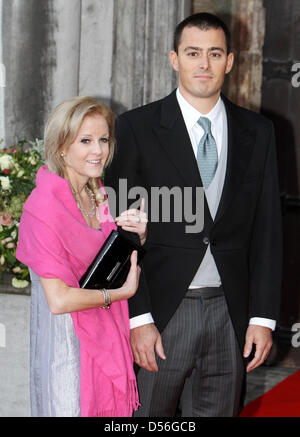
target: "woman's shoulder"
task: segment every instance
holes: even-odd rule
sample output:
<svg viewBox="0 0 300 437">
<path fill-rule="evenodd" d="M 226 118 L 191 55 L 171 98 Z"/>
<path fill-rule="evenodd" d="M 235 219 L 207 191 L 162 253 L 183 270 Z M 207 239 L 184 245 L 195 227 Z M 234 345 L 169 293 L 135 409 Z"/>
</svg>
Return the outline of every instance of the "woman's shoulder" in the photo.
<svg viewBox="0 0 300 437">
<path fill-rule="evenodd" d="M 59 210 L 63 210 L 68 205 L 73 205 L 74 201 L 69 185 L 67 180 L 49 171 L 47 165 L 40 167 L 36 177 L 36 186 L 31 193 L 24 205 L 23 210 L 38 218 L 47 220 L 51 217 L 55 217 Z"/>
</svg>

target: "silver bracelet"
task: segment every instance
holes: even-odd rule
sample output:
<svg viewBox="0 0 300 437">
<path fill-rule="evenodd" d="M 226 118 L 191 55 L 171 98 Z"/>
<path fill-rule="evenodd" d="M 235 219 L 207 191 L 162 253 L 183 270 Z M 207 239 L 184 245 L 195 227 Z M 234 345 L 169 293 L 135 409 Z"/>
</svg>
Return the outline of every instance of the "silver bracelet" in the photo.
<svg viewBox="0 0 300 437">
<path fill-rule="evenodd" d="M 104 289 L 98 291 L 101 291 L 103 296 L 105 305 L 101 307 L 104 309 L 108 309 L 110 308 L 111 300 L 109 292 L 107 289 L 103 288 Z"/>
</svg>

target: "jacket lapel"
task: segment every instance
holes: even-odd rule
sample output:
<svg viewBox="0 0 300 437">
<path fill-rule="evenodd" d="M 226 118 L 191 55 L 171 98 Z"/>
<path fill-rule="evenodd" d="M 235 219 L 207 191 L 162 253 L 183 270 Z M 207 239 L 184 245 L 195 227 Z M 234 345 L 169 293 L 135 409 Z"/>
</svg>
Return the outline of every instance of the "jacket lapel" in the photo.
<svg viewBox="0 0 300 437">
<path fill-rule="evenodd" d="M 236 105 L 234 105 L 223 96 L 222 97 L 226 108 L 228 127 L 228 148 L 226 172 L 223 190 L 216 216 L 215 221 L 216 222 L 222 217 L 240 186 L 246 173 L 250 161 L 254 146 L 256 136 L 255 132 L 249 129 L 244 119 L 241 115 L 240 110 Z"/>
<path fill-rule="evenodd" d="M 194 153 L 176 96 L 176 91 L 174 91 L 162 101 L 160 119 L 157 124 L 153 128 L 162 147 L 177 170 L 185 187 L 201 187 L 203 186 Z M 246 173 L 251 157 L 254 145 L 256 133 L 249 129 L 238 107 L 222 96 L 226 108 L 228 127 L 228 148 L 226 172 L 223 190 L 215 219 L 215 223 L 222 217 L 238 189 Z"/>
<path fill-rule="evenodd" d="M 200 175 L 194 153 L 179 105 L 176 96 L 176 91 L 174 91 L 162 101 L 160 119 L 157 125 L 153 127 L 154 130 L 159 142 L 173 164 L 176 168 L 183 182 L 183 185 L 189 187 L 202 186 Z"/>
</svg>

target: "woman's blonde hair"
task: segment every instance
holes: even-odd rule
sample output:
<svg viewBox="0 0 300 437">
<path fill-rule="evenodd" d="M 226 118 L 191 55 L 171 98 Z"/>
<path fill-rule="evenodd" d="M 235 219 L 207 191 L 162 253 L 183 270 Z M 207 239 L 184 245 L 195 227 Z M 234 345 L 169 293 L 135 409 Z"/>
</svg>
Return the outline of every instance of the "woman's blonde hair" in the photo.
<svg viewBox="0 0 300 437">
<path fill-rule="evenodd" d="M 114 151 L 114 126 L 115 116 L 109 107 L 104 104 L 97 101 L 93 98 L 88 96 L 76 97 L 63 102 L 56 107 L 51 114 L 46 124 L 44 135 L 44 142 L 46 163 L 50 171 L 62 177 L 66 177 L 64 160 L 61 155 L 62 149 L 67 150 L 70 145 L 75 141 L 78 131 L 83 121 L 86 116 L 98 114 L 104 117 L 107 123 L 109 130 L 109 154 L 106 162 L 105 167 L 109 165 L 113 157 Z M 97 203 L 101 202 L 103 198 L 97 191 L 98 185 L 95 180 L 91 179 L 87 182 L 96 195 L 96 199 Z"/>
</svg>

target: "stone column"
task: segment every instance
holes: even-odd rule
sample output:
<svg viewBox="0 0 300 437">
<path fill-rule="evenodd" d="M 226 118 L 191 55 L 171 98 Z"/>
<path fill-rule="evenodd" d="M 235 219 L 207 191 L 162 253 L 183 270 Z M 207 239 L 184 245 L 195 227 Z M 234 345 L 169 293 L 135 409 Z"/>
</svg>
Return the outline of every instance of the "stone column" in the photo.
<svg viewBox="0 0 300 437">
<path fill-rule="evenodd" d="M 114 7 L 114 1 L 100 0 L 82 0 L 81 25 L 80 61 L 79 80 L 79 95 L 90 95 L 100 100 L 109 105 L 111 104 L 111 92 L 112 84 L 111 80 L 112 70 L 113 46 L 113 29 Z"/>
<path fill-rule="evenodd" d="M 158 99 L 168 94 L 176 85 L 176 76 L 171 67 L 168 56 L 169 52 L 172 48 L 173 35 L 176 25 L 191 12 L 191 0 L 185 0 L 131 0 L 115 0 L 114 37 L 113 79 L 112 102 L 114 110 L 119 113 L 123 111 Z"/>
<path fill-rule="evenodd" d="M 81 0 L 56 0 L 52 2 L 52 17 L 50 17 L 52 28 L 52 37 L 48 44 L 53 47 L 55 63 L 52 68 L 51 85 L 51 90 L 52 96 L 47 113 L 51 111 L 53 107 L 67 99 L 78 95 L 79 89 L 80 61 L 81 25 Z"/>
<path fill-rule="evenodd" d="M 236 57 L 235 66 L 230 76 L 227 96 L 238 104 L 253 110 L 259 111 L 261 106 L 261 92 L 263 72 L 263 47 L 265 35 L 265 10 L 263 0 L 240 0 L 238 3 L 234 2 L 235 8 L 233 8 L 232 23 L 233 45 Z"/>
<path fill-rule="evenodd" d="M 4 123 L 6 147 L 18 140 L 26 138 L 31 139 L 41 136 L 43 129 L 43 124 L 46 103 L 51 97 L 51 73 L 55 62 L 52 55 L 53 48 L 51 36 L 52 29 L 49 24 L 51 13 L 51 0 L 26 0 L 2 0 L 2 31 L 1 36 L 3 56 L 3 60 L 6 70 L 5 105 Z"/>
<path fill-rule="evenodd" d="M 0 137 L 6 136 L 6 147 L 21 139 L 29 139 L 42 138 L 46 119 L 53 108 L 62 101 L 77 95 L 91 95 L 107 103 L 120 110 L 124 110 L 159 98 L 170 92 L 176 84 L 176 78 L 169 63 L 168 54 L 172 47 L 172 39 L 174 28 L 191 10 L 191 0 L 18 0 L 0 0 L 2 7 L 0 34 L 0 65 L 4 64 L 6 68 L 6 88 L 0 87 L 0 103 L 4 108 L 0 117 Z"/>
<path fill-rule="evenodd" d="M 0 87 L 0 108 L 5 95 L 5 110 L 0 111 L 0 138 L 6 136 L 6 147 L 24 137 L 29 140 L 42 138 L 45 122 L 53 108 L 64 100 L 79 95 L 92 95 L 110 104 L 111 92 L 111 71 L 113 51 L 113 20 L 114 2 L 105 0 L 0 0 L 2 4 L 0 44 L 0 62 L 6 66 L 6 88 Z M 3 58 L 1 61 L 1 46 L 3 50 Z"/>
</svg>

